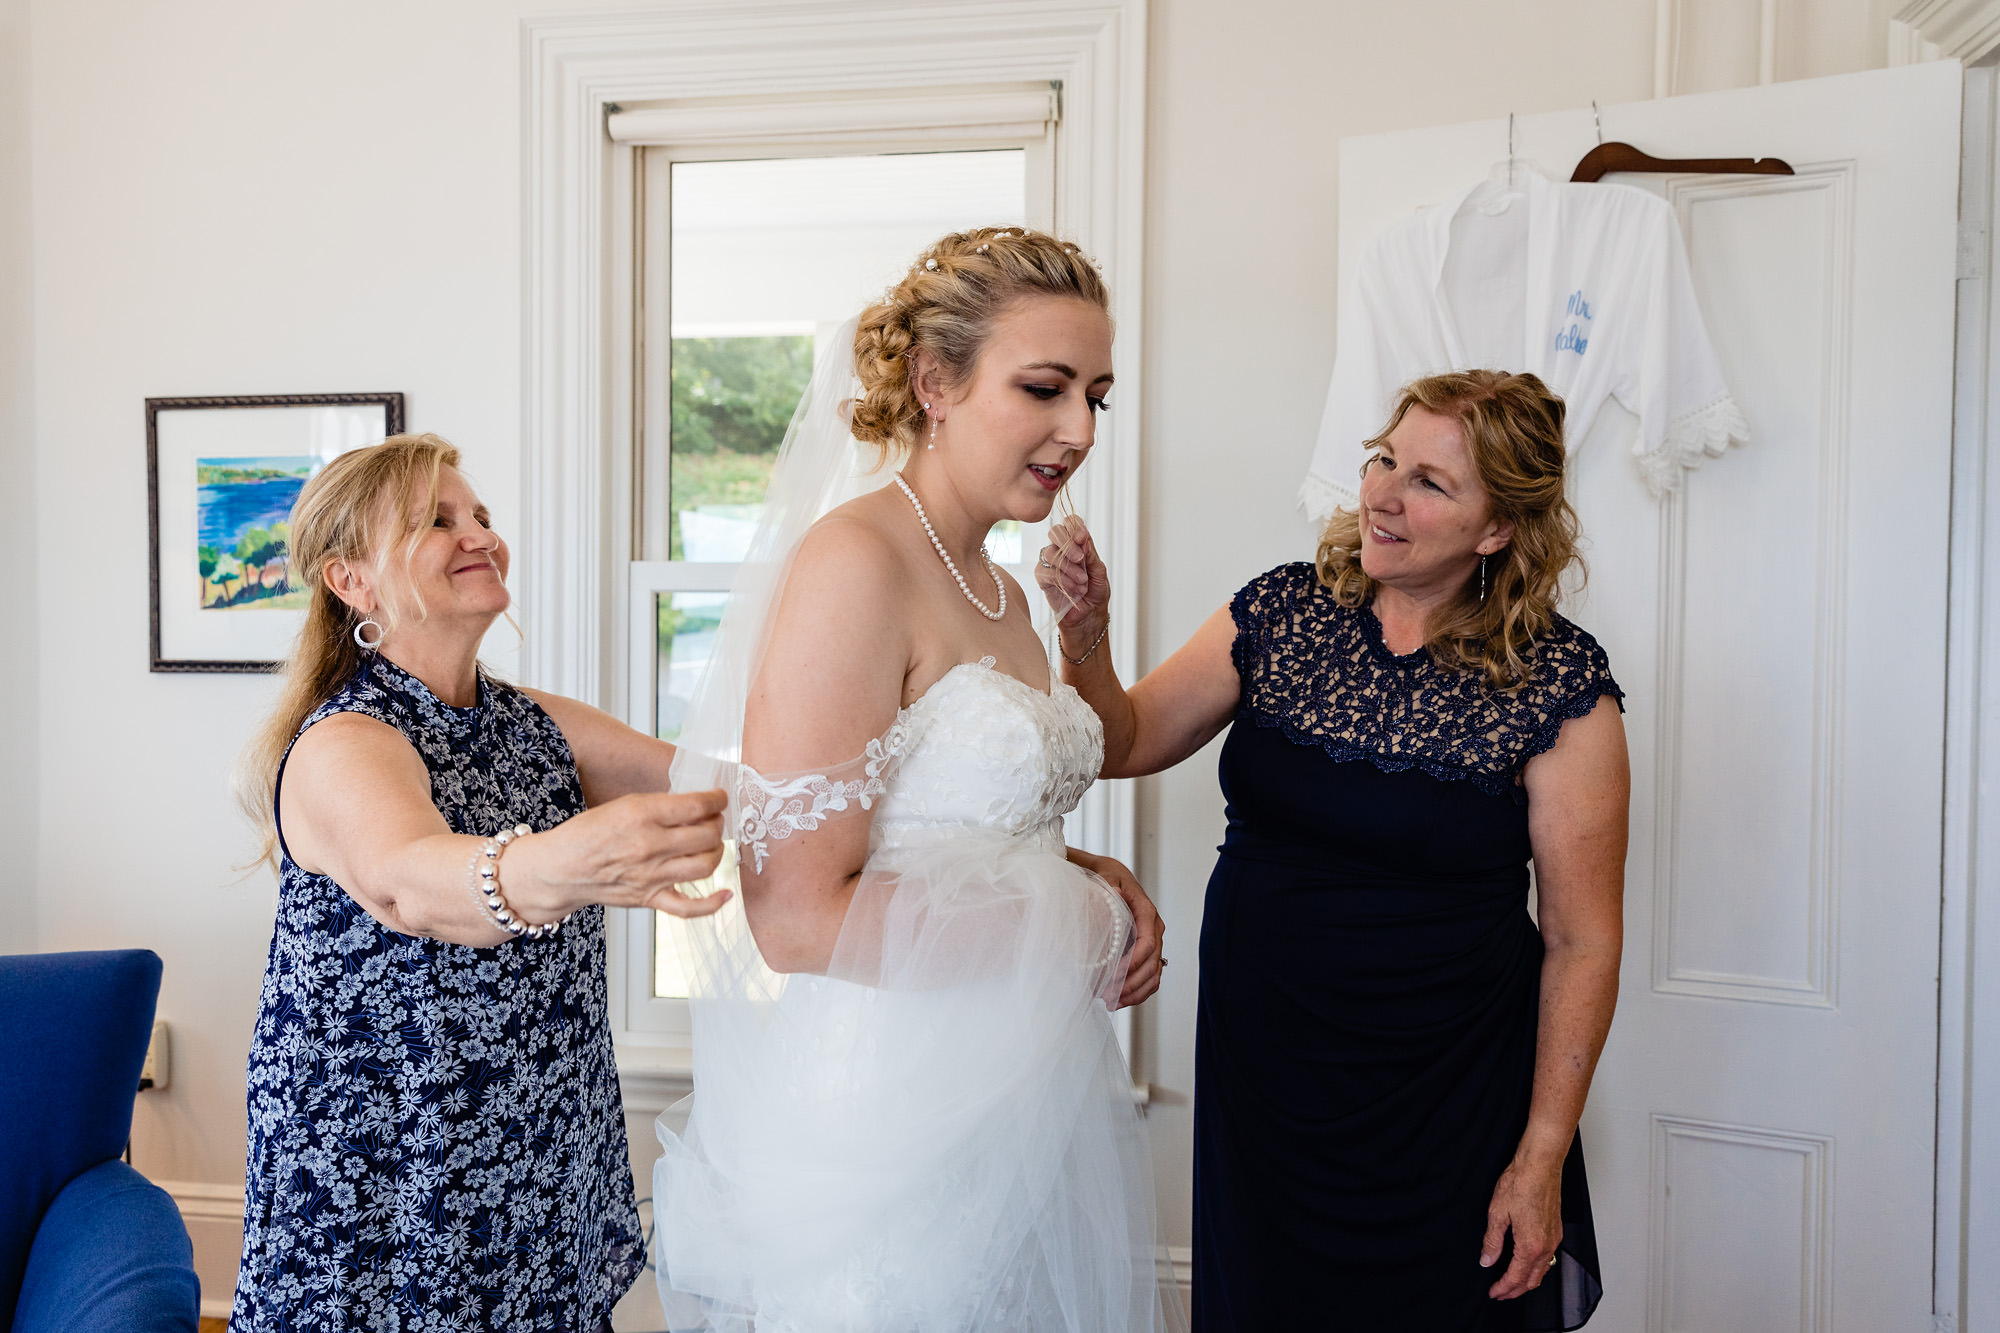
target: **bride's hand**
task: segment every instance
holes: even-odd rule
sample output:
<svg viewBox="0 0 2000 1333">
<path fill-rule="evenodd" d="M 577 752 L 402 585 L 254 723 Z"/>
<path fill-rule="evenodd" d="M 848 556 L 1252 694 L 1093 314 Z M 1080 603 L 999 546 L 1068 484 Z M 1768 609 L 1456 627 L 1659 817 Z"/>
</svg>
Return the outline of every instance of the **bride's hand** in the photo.
<svg viewBox="0 0 2000 1333">
<path fill-rule="evenodd" d="M 1143 1002 L 1158 990 L 1165 961 L 1162 955 L 1164 924 L 1156 909 L 1130 869 L 1117 860 L 1084 852 L 1071 848 L 1067 854 L 1069 860 L 1101 878 L 1125 901 L 1134 918 L 1134 941 L 1128 957 L 1127 973 L 1117 1007 L 1128 1007 Z"/>
<path fill-rule="evenodd" d="M 1102 628 L 1108 616 L 1110 589 L 1107 571 L 1081 518 L 1073 515 L 1049 527 L 1050 544 L 1041 550 L 1035 572 L 1037 582 L 1057 614 L 1060 630 L 1069 631 L 1068 638 L 1093 636 Z"/>
</svg>

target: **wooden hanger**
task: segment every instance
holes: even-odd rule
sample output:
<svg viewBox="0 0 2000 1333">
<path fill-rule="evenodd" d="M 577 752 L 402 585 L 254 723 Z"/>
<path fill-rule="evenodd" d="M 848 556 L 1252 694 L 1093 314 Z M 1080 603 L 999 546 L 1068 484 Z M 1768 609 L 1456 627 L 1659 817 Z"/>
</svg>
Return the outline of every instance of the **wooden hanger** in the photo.
<svg viewBox="0 0 2000 1333">
<path fill-rule="evenodd" d="M 1662 159 L 1653 157 L 1628 143 L 1613 141 L 1596 145 L 1579 161 L 1570 179 L 1574 183 L 1592 183 L 1613 172 L 1756 174 L 1770 175 L 1795 175 L 1794 168 L 1779 158 L 1726 158 Z"/>
<path fill-rule="evenodd" d="M 1781 159 L 1769 158 L 1657 159 L 1625 142 L 1604 142 L 1600 104 L 1592 100 L 1598 143 L 1578 163 L 1571 177 L 1571 183 L 1595 183 L 1608 173 L 1619 172 L 1747 174 L 1794 175 L 1794 169 Z M 1510 157 L 1511 153 L 1511 120 L 1510 116 Z"/>
</svg>

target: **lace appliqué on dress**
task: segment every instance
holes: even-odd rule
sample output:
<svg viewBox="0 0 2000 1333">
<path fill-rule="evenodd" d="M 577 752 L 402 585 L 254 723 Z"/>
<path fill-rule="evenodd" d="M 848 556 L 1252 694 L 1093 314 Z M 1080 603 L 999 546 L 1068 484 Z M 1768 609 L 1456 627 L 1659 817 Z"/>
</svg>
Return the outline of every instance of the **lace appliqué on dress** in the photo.
<svg viewBox="0 0 2000 1333">
<path fill-rule="evenodd" d="M 1554 745 L 1564 722 L 1588 714 L 1604 694 L 1623 701 L 1604 652 L 1591 635 L 1560 616 L 1535 648 L 1534 675 L 1525 686 L 1511 693 L 1493 690 L 1475 673 L 1441 667 L 1423 650 L 1401 657 L 1388 650 L 1372 610 L 1342 607 L 1319 581 L 1311 563 L 1299 562 L 1274 569 L 1247 584 L 1231 603 L 1237 634 L 1231 652 L 1243 686 L 1238 710 L 1260 726 L 1279 727 L 1295 743 L 1318 746 L 1337 761 L 1364 759 L 1387 772 L 1418 769 L 1439 780 L 1469 780 L 1488 794 L 1512 793 L 1525 801 L 1517 779 L 1526 762 Z"/>
<path fill-rule="evenodd" d="M 909 740 L 904 710 L 882 736 L 869 741 L 862 756 L 821 773 L 766 777 L 746 764 L 740 767 L 738 781 L 739 820 L 738 845 L 751 853 L 756 871 L 761 874 L 769 852 L 769 843 L 819 828 L 825 820 L 856 808 L 866 812 L 885 791 L 895 762 L 906 752 Z"/>
</svg>

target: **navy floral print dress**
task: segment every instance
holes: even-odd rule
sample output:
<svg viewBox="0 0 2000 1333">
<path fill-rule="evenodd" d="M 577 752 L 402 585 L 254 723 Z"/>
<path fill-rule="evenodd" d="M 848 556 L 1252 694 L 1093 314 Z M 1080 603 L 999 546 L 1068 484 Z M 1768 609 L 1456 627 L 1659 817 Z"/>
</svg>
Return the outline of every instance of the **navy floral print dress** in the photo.
<svg viewBox="0 0 2000 1333">
<path fill-rule="evenodd" d="M 607 1015 L 603 909 L 585 907 L 554 937 L 478 948 L 399 934 L 380 925 L 331 879 L 303 871 L 283 854 L 278 909 L 248 1068 L 249 1137 L 244 1248 L 230 1327 L 237 1333 L 361 1330 L 383 1333 L 502 1329 L 597 1332 L 642 1268 L 644 1256 Z M 451 708 L 394 664 L 371 654 L 345 688 L 309 717 L 300 732 L 336 712 L 357 712 L 397 727 L 425 761 L 435 803 L 455 833 L 486 835 L 521 822 L 543 831 L 584 810 L 575 763 L 560 729 L 526 694 L 481 676 L 476 706 Z"/>
</svg>

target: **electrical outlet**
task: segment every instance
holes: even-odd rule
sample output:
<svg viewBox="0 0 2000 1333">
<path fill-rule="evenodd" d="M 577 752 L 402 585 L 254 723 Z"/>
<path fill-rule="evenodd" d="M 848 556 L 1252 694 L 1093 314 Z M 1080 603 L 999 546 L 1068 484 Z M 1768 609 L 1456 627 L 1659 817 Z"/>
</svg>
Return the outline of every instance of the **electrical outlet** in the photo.
<svg viewBox="0 0 2000 1333">
<path fill-rule="evenodd" d="M 159 1090 L 168 1086 L 170 1075 L 170 1048 L 168 1024 L 162 1019 L 153 1025 L 150 1041 L 140 1075 L 139 1090 Z"/>
</svg>

